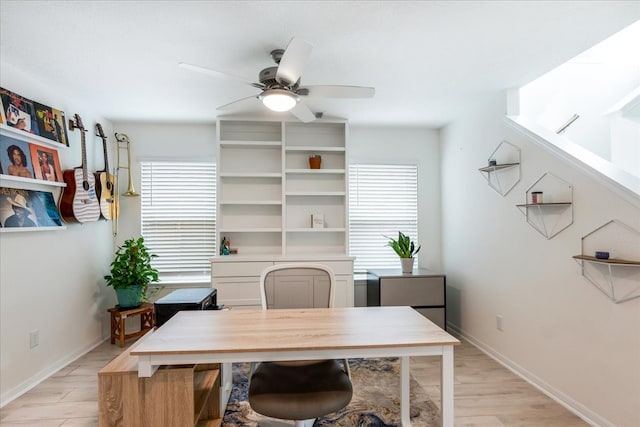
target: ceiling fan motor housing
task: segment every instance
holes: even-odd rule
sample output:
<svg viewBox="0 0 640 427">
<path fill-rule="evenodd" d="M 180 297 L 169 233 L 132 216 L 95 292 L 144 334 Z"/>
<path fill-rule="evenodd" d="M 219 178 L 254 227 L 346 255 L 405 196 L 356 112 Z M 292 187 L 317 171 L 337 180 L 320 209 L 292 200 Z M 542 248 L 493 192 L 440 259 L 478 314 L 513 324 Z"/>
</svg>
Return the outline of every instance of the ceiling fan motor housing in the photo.
<svg viewBox="0 0 640 427">
<path fill-rule="evenodd" d="M 259 82 L 266 86 L 268 88 L 276 88 L 289 89 L 294 91 L 299 88 L 300 79 L 295 84 L 291 85 L 285 86 L 276 80 L 276 76 L 278 67 L 269 67 L 260 71 L 259 76 Z"/>
</svg>

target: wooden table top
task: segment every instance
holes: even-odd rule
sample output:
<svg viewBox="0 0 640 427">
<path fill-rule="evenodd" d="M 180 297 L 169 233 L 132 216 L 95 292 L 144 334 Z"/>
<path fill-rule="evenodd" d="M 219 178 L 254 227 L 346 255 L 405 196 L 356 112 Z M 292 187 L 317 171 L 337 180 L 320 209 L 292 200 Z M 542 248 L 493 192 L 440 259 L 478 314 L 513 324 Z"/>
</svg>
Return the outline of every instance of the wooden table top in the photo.
<svg viewBox="0 0 640 427">
<path fill-rule="evenodd" d="M 146 337 L 132 349 L 131 355 L 153 355 L 287 351 L 388 348 L 451 345 L 456 345 L 460 342 L 410 307 L 351 307 L 345 308 L 224 310 L 220 311 L 181 311 L 150 335 Z"/>
</svg>

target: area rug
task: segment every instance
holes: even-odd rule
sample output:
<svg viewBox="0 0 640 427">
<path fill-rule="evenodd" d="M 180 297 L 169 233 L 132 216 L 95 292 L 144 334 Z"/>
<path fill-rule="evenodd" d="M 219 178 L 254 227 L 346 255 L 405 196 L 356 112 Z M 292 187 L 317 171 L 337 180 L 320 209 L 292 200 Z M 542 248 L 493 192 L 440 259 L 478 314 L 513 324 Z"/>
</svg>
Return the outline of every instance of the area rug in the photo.
<svg viewBox="0 0 640 427">
<path fill-rule="evenodd" d="M 334 426 L 339 427 L 395 427 L 400 425 L 400 362 L 398 358 L 382 358 L 378 359 L 349 359 L 354 393 L 351 403 L 339 412 L 327 415 L 316 420 L 314 427 Z M 233 364 L 233 388 L 223 421 L 224 427 L 257 427 L 260 416 L 251 409 L 248 402 L 248 387 L 247 376 L 249 364 Z M 427 427 L 441 425 L 438 407 L 431 400 L 419 384 L 411 377 L 410 386 L 411 406 L 410 417 L 413 426 Z"/>
</svg>

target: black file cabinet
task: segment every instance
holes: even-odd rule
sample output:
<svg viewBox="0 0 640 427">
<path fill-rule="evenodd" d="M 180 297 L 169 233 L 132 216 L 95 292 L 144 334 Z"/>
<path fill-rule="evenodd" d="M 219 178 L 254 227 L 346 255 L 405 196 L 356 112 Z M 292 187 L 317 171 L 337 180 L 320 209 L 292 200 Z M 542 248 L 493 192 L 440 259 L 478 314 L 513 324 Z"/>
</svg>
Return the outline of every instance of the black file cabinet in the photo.
<svg viewBox="0 0 640 427">
<path fill-rule="evenodd" d="M 211 310 L 220 309 L 217 305 L 217 290 L 214 288 L 187 288 L 176 290 L 154 302 L 155 322 L 156 328 L 161 326 L 179 311 L 184 310 Z"/>
<path fill-rule="evenodd" d="M 419 312 L 440 327 L 446 330 L 446 276 L 426 269 L 414 269 L 413 274 L 403 274 L 400 269 L 377 269 L 367 271 L 367 306 L 410 306 Z"/>
</svg>

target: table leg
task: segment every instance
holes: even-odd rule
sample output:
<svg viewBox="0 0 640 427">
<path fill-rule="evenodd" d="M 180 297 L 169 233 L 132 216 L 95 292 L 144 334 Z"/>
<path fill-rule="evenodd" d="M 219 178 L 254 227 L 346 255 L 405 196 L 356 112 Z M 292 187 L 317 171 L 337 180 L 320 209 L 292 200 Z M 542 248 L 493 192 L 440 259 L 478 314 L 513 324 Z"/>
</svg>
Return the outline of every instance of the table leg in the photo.
<svg viewBox="0 0 640 427">
<path fill-rule="evenodd" d="M 443 346 L 443 352 L 441 362 L 441 405 L 442 427 L 454 427 L 454 393 L 453 380 L 454 366 L 453 345 Z"/>
<path fill-rule="evenodd" d="M 401 373 L 400 371 L 401 379 L 401 425 L 404 427 L 411 427 L 410 416 L 410 356 L 402 356 L 401 359 Z"/>
</svg>

